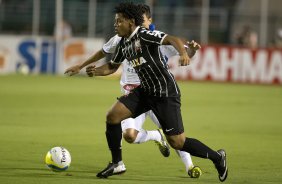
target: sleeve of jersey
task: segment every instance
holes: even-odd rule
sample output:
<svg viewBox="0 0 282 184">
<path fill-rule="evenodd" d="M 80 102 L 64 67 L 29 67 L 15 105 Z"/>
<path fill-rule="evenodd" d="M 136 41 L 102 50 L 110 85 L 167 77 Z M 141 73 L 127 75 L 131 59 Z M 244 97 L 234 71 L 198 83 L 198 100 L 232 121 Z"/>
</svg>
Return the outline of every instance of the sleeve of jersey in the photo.
<svg viewBox="0 0 282 184">
<path fill-rule="evenodd" d="M 116 49 L 115 53 L 111 61 L 112 64 L 121 64 L 125 59 L 125 58 L 122 52 L 122 48 L 118 45 Z"/>
<path fill-rule="evenodd" d="M 164 45 L 160 47 L 160 49 L 162 53 L 163 54 L 168 58 L 172 57 L 173 56 L 179 55 L 178 51 L 172 46 L 170 45 Z"/>
<path fill-rule="evenodd" d="M 146 30 L 145 29 L 141 31 L 140 36 L 141 40 L 147 44 L 151 44 L 162 45 L 162 43 L 164 39 L 164 38 L 168 35 L 160 31 L 154 30 L 156 31 L 152 31 Z"/>
<path fill-rule="evenodd" d="M 108 42 L 104 44 L 102 48 L 104 53 L 108 54 L 112 54 L 115 53 L 116 48 L 118 44 L 121 39 L 119 36 L 115 35 L 115 36 L 111 38 Z"/>
</svg>

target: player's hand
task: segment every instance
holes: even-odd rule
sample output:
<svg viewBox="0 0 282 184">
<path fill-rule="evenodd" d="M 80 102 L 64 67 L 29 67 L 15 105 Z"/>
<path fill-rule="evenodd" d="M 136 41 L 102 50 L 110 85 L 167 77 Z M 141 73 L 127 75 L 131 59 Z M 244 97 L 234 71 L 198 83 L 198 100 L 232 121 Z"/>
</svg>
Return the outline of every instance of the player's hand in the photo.
<svg viewBox="0 0 282 184">
<path fill-rule="evenodd" d="M 91 65 L 87 67 L 86 68 L 86 72 L 89 77 L 93 77 L 95 74 L 96 66 L 95 65 Z"/>
<path fill-rule="evenodd" d="M 179 65 L 182 66 L 186 66 L 190 64 L 190 59 L 187 53 L 186 52 L 181 55 L 180 56 L 179 61 Z"/>
<path fill-rule="evenodd" d="M 201 48 L 200 44 L 196 42 L 193 40 L 191 42 L 187 41 L 187 45 L 190 49 L 195 51 Z"/>
<path fill-rule="evenodd" d="M 189 48 L 193 50 L 197 50 L 201 48 L 200 44 L 196 42 L 193 40 L 190 42 L 188 40 L 187 44 Z"/>
<path fill-rule="evenodd" d="M 67 69 L 66 70 L 64 73 L 65 74 L 69 74 L 67 75 L 72 76 L 79 73 L 80 69 L 80 66 L 78 65 L 74 65 L 76 66 L 73 66 Z"/>
<path fill-rule="evenodd" d="M 191 42 L 187 41 L 185 46 L 186 52 L 187 52 L 189 57 L 191 58 L 195 55 L 197 50 L 201 48 L 200 44 L 199 44 L 193 40 Z"/>
</svg>

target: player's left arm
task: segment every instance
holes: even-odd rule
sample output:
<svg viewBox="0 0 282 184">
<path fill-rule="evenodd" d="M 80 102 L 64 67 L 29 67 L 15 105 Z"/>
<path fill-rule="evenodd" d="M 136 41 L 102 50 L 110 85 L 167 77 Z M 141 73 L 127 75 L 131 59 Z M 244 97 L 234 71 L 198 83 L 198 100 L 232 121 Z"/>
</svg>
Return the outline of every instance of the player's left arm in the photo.
<svg viewBox="0 0 282 184">
<path fill-rule="evenodd" d="M 189 64 L 190 62 L 190 58 L 187 53 L 183 43 L 181 39 L 177 37 L 166 34 L 160 31 L 154 30 L 156 31 L 151 31 L 144 29 L 142 29 L 140 33 L 140 37 L 143 42 L 148 45 L 156 44 L 157 45 L 172 45 L 178 52 L 180 57 L 179 59 L 179 63 L 181 66 L 185 66 Z"/>
<path fill-rule="evenodd" d="M 201 48 L 200 44 L 199 44 L 193 40 L 191 41 L 187 41 L 186 39 L 182 39 L 182 41 L 186 50 L 186 53 L 187 51 L 189 57 L 192 58 L 193 58 L 197 51 L 198 50 Z M 165 54 L 166 57 L 169 58 L 173 56 L 179 55 L 179 54 L 175 48 L 171 45 L 168 45 L 161 47 L 161 50 L 163 54 Z"/>
<path fill-rule="evenodd" d="M 180 56 L 179 61 L 180 65 L 183 66 L 189 65 L 190 61 L 190 57 L 188 55 L 188 53 L 187 53 L 183 43 L 181 39 L 177 37 L 169 35 L 166 35 L 163 40 L 162 43 L 164 45 L 170 45 L 174 46 L 174 47 L 178 52 Z"/>
</svg>

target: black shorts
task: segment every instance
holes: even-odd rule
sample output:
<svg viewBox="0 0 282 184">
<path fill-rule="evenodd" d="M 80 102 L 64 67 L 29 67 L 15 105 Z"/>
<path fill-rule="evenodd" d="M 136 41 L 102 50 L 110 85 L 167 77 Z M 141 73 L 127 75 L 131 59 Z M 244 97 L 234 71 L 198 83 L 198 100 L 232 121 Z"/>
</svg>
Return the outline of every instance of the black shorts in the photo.
<svg viewBox="0 0 282 184">
<path fill-rule="evenodd" d="M 181 113 L 181 108 L 180 110 L 181 105 L 180 96 L 174 97 L 157 97 L 148 95 L 144 93 L 142 87 L 137 87 L 128 94 L 121 97 L 118 100 L 126 106 L 132 113 L 134 118 L 147 111 L 152 110 L 158 119 L 162 127 L 163 131 L 166 135 L 178 135 L 184 132 L 184 130 Z"/>
</svg>

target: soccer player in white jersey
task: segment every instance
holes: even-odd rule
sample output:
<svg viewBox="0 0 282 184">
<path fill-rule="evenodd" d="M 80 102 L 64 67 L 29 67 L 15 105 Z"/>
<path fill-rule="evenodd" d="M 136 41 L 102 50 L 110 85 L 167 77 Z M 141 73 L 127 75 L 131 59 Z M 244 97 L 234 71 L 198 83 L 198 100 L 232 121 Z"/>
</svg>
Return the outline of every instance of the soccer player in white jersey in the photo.
<svg viewBox="0 0 282 184">
<path fill-rule="evenodd" d="M 146 117 L 148 115 L 157 127 L 161 128 L 159 122 L 155 116 L 152 111 L 149 111 L 133 119 L 134 118 L 129 118 L 121 122 L 123 134 L 124 139 L 129 143 L 133 143 L 137 144 L 142 143 L 149 141 L 155 141 L 159 148 L 162 154 L 167 158 L 170 154 L 168 145 L 165 140 L 160 130 L 161 129 L 148 131 L 142 128 Z M 104 43 L 103 49 L 99 51 L 87 60 L 81 65 L 76 65 L 67 69 L 65 73 L 69 73 L 71 75 L 77 74 L 81 69 L 89 64 L 97 61 L 105 56 L 105 54 L 113 54 L 121 38 L 115 34 L 105 45 Z M 128 94 L 131 90 L 140 85 L 140 80 L 134 69 L 126 59 L 123 63 L 122 74 L 120 82 L 123 94 Z M 193 178 L 199 178 L 202 173 L 201 169 L 197 166 L 194 166 L 191 157 L 189 153 L 182 151 L 176 150 L 182 161 L 185 165 L 186 170 L 189 176 Z M 142 10 L 144 18 L 143 26 L 149 29 L 149 26 L 152 22 L 150 10 L 149 6 L 142 4 L 139 5 Z M 105 177 L 104 173 L 108 176 L 115 174 L 120 174 L 125 172 L 126 170 L 124 163 L 120 161 L 114 171 L 110 172 L 106 172 L 108 167 L 97 175 L 99 177 Z M 176 55 L 179 53 L 171 46 L 161 46 L 160 48 L 162 53 L 168 58 Z M 95 76 L 101 76 L 108 75 L 115 72 L 115 70 L 107 70 L 105 66 L 97 68 L 95 72 Z M 187 44 L 190 49 L 188 49 L 189 55 L 191 57 L 195 54 L 196 50 L 200 48 L 199 44 L 193 41 Z"/>
</svg>

